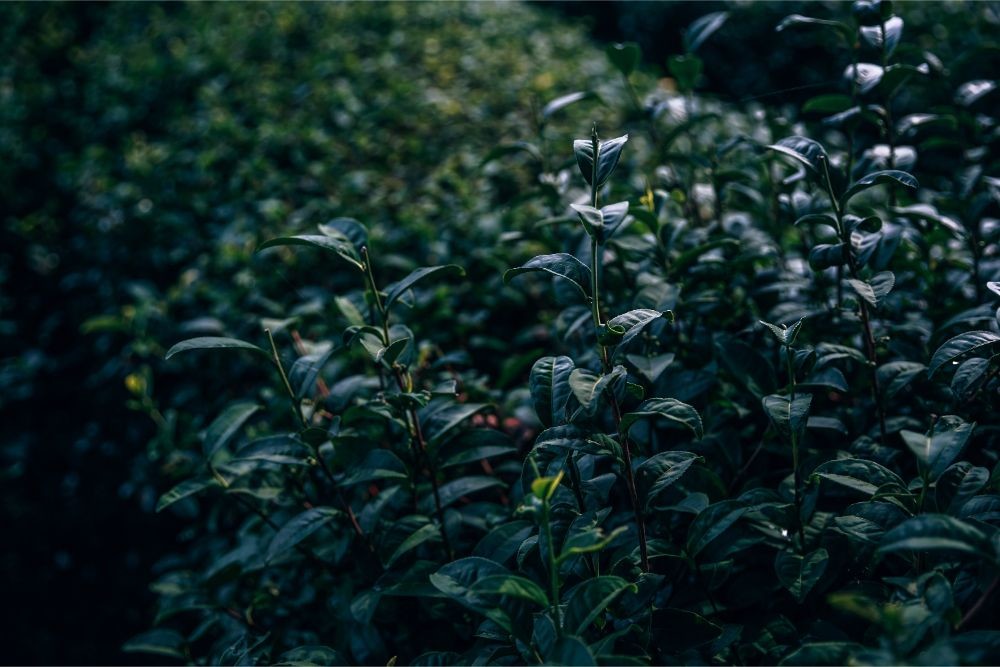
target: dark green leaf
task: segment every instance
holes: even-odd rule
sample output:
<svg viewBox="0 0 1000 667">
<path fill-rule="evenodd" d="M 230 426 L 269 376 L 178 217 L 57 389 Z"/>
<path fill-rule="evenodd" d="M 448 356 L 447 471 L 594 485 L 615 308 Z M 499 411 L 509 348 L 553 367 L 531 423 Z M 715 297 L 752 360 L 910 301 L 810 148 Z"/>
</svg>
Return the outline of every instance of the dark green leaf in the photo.
<svg viewBox="0 0 1000 667">
<path fill-rule="evenodd" d="M 543 108 L 541 113 L 544 119 L 548 119 L 558 112 L 567 107 L 578 102 L 590 99 L 599 98 L 593 91 L 578 91 L 563 95 L 547 103 Z M 538 153 L 539 161 L 542 154 Z"/>
<path fill-rule="evenodd" d="M 829 561 L 829 555 L 825 549 L 820 548 L 804 556 L 788 551 L 779 552 L 775 561 L 775 568 L 779 581 L 796 599 L 801 604 L 825 572 Z"/>
<path fill-rule="evenodd" d="M 879 552 L 886 553 L 901 551 L 934 552 L 970 555 L 993 563 L 997 562 L 997 553 L 989 537 L 979 529 L 969 523 L 946 515 L 932 514 L 925 514 L 911 518 L 884 535 Z"/>
<path fill-rule="evenodd" d="M 286 523 L 274 536 L 268 548 L 265 560 L 270 563 L 274 558 L 297 545 L 336 517 L 342 514 L 339 510 L 329 507 L 313 507 L 297 515 Z"/>
<path fill-rule="evenodd" d="M 780 140 L 775 144 L 767 146 L 772 150 L 792 158 L 809 169 L 817 176 L 822 176 L 824 172 L 823 161 L 829 161 L 823 146 L 814 140 L 799 136 L 792 136 Z"/>
<path fill-rule="evenodd" d="M 295 245 L 315 247 L 329 251 L 349 263 L 360 271 L 364 271 L 364 266 L 357 251 L 352 243 L 345 237 L 318 235 L 297 235 L 299 236 L 280 237 L 266 241 L 257 248 L 258 252 L 270 248 L 281 246 L 291 246 Z"/>
<path fill-rule="evenodd" d="M 158 501 L 156 507 L 156 512 L 159 512 L 173 504 L 183 499 L 194 495 L 206 489 L 219 486 L 219 482 L 211 478 L 196 478 L 183 481 L 172 488 L 161 496 Z"/>
<path fill-rule="evenodd" d="M 955 415 L 945 415 L 936 421 L 931 433 L 923 434 L 905 430 L 900 433 L 909 449 L 914 453 L 921 464 L 926 469 L 931 480 L 937 479 L 941 474 L 958 456 L 964 448 L 972 434 L 976 423 L 968 423 Z"/>
<path fill-rule="evenodd" d="M 703 438 L 704 432 L 701 417 L 692 406 L 672 398 L 652 398 L 643 402 L 633 411 L 623 416 L 620 425 L 621 432 L 627 434 L 632 425 L 642 419 L 664 419 L 681 425 L 691 430 L 697 439 Z"/>
<path fill-rule="evenodd" d="M 701 458 L 691 452 L 670 451 L 657 454 L 647 459 L 639 465 L 636 471 L 636 475 L 645 491 L 643 502 L 647 510 L 652 508 L 653 502 L 660 493 L 680 479 L 696 460 Z"/>
<path fill-rule="evenodd" d="M 598 153 L 596 174 L 598 179 L 595 187 L 601 187 L 606 182 L 617 165 L 624 145 L 628 140 L 628 134 L 612 139 L 598 142 Z M 594 147 L 591 139 L 582 139 L 573 141 L 573 147 L 579 168 L 588 184 L 593 185 L 594 159 Z"/>
<path fill-rule="evenodd" d="M 785 396 L 772 394 L 764 397 L 761 401 L 765 411 L 778 432 L 784 437 L 789 438 L 793 437 L 800 441 L 807 424 L 812 398 L 811 394 L 799 394 L 792 400 Z"/>
<path fill-rule="evenodd" d="M 226 444 L 254 413 L 261 409 L 261 406 L 251 402 L 239 402 L 229 406 L 210 424 L 206 430 L 203 442 L 203 450 L 206 458 L 211 459 Z"/>
<path fill-rule="evenodd" d="M 862 459 L 838 459 L 823 463 L 813 471 L 812 476 L 823 479 L 858 492 L 870 497 L 876 493 L 881 486 L 892 485 L 904 490 L 906 486 L 902 480 L 894 473 L 877 463 Z"/>
<path fill-rule="evenodd" d="M 384 308 L 389 309 L 398 299 L 418 282 L 429 276 L 442 273 L 452 273 L 460 276 L 464 276 L 465 272 L 463 268 L 457 265 L 451 264 L 428 267 L 425 267 L 415 270 L 403 279 L 389 287 L 386 291 L 386 295 L 384 303 Z"/>
<path fill-rule="evenodd" d="M 569 383 L 569 378 L 575 366 L 571 358 L 566 356 L 542 357 L 532 367 L 529 378 L 529 386 L 535 411 L 543 425 L 547 427 L 564 423 L 566 418 L 566 408 L 572 393 Z"/>
<path fill-rule="evenodd" d="M 574 635 L 580 635 L 620 596 L 628 590 L 636 591 L 636 586 L 617 576 L 599 576 L 586 580 L 577 586 L 567 599 L 564 626 L 567 632 Z"/>
<path fill-rule="evenodd" d="M 415 531 L 406 538 L 394 551 L 390 557 L 386 562 L 387 567 L 392 566 L 399 558 L 427 542 L 441 540 L 441 534 L 438 526 L 432 523 L 428 523 Z"/>
<path fill-rule="evenodd" d="M 547 596 L 543 589 L 536 583 L 524 577 L 511 574 L 494 574 L 476 580 L 470 588 L 471 592 L 477 596 L 498 595 L 505 595 L 520 598 L 534 603 L 544 608 L 550 604 Z"/>
<path fill-rule="evenodd" d="M 231 338 L 219 337 L 199 337 L 179 342 L 171 347 L 165 356 L 165 359 L 169 359 L 175 355 L 186 351 L 202 349 L 248 349 L 270 357 L 270 354 L 257 346 L 241 340 Z"/>
<path fill-rule="evenodd" d="M 797 26 L 817 26 L 833 28 L 848 42 L 852 41 L 853 31 L 850 26 L 842 22 L 809 17 L 798 14 L 792 14 L 783 18 L 776 28 L 777 31 L 782 31 L 790 27 Z"/>
<path fill-rule="evenodd" d="M 932 377 L 944 365 L 970 353 L 985 349 L 1000 342 L 1000 336 L 990 331 L 972 331 L 955 336 L 940 346 L 934 354 L 928 367 L 928 376 Z"/>
<path fill-rule="evenodd" d="M 683 37 L 685 51 L 688 53 L 694 53 L 707 39 L 724 25 L 730 14 L 724 11 L 719 11 L 706 14 L 693 21 L 684 32 Z"/>
<path fill-rule="evenodd" d="M 578 289 L 585 301 L 589 302 L 588 286 L 591 280 L 591 272 L 589 268 L 575 257 L 566 253 L 557 253 L 546 255 L 536 256 L 520 267 L 508 270 L 503 277 L 505 283 L 509 283 L 515 276 L 529 272 L 544 272 L 568 281 Z"/>
<path fill-rule="evenodd" d="M 841 198 L 841 207 L 845 207 L 846 205 L 856 194 L 880 184 L 897 184 L 907 188 L 916 189 L 920 186 L 915 177 L 906 172 L 898 170 L 884 170 L 871 173 L 861 178 L 852 184 Z"/>
<path fill-rule="evenodd" d="M 609 44 L 605 50 L 608 60 L 626 77 L 630 75 L 638 65 L 641 59 L 641 51 L 639 45 L 633 42 Z"/>
</svg>

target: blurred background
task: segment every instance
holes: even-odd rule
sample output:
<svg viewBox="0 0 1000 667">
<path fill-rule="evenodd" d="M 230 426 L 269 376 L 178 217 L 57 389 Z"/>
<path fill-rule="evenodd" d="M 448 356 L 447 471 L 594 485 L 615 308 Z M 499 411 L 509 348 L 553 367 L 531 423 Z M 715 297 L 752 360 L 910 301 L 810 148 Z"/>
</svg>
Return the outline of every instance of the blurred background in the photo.
<svg viewBox="0 0 1000 667">
<path fill-rule="evenodd" d="M 155 564 L 185 539 L 183 515 L 154 513 L 156 499 L 185 460 L 184 449 L 203 425 L 189 408 L 257 380 L 256 371 L 215 357 L 165 365 L 162 354 L 173 342 L 194 335 L 240 335 L 258 324 L 244 314 L 279 317 L 278 294 L 294 287 L 276 264 L 254 265 L 253 248 L 263 239 L 341 213 L 361 218 L 397 245 L 419 234 L 432 254 L 458 236 L 470 247 L 497 240 L 507 222 L 496 210 L 516 195 L 518 184 L 480 166 L 491 147 L 534 134 L 540 107 L 564 93 L 595 88 L 614 75 L 604 56 L 605 43 L 634 40 L 643 49 L 642 76 L 670 87 L 667 59 L 683 52 L 682 29 L 706 13 L 728 10 L 730 18 L 699 53 L 705 63 L 698 92 L 740 109 L 752 104 L 786 109 L 793 118 L 801 101 L 840 83 L 844 62 L 832 34 L 810 31 L 774 33 L 785 14 L 841 17 L 847 8 L 841 3 L 766 2 L 558 3 L 139 4 L 3 3 L 0 9 L 0 209 L 0 525 L 3 536 L 0 582 L 3 592 L 4 663 L 112 663 L 135 661 L 120 650 L 124 641 L 152 624 Z M 989 78 L 997 72 L 997 3 L 896 3 L 907 29 L 899 57 L 930 51 L 968 79 Z M 460 324 L 474 333 L 488 328 L 485 316 Z M 589 110 L 572 129 L 589 128 Z"/>
</svg>

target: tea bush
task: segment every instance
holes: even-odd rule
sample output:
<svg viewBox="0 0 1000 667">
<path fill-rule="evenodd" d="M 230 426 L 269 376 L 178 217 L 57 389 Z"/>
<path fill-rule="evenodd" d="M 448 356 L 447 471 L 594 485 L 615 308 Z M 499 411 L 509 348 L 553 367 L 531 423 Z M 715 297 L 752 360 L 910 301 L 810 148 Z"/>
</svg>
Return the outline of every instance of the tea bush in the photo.
<svg viewBox="0 0 1000 667">
<path fill-rule="evenodd" d="M 768 40 L 809 31 L 834 44 L 843 78 L 795 109 L 729 106 L 699 93 L 708 53 L 735 17 L 710 12 L 687 27 L 664 80 L 652 78 L 635 43 L 611 44 L 602 55 L 531 8 L 477 5 L 280 5 L 235 15 L 226 6 L 178 7 L 175 22 L 123 5 L 119 52 L 69 54 L 89 66 L 172 83 L 124 90 L 114 76 L 92 89 L 41 86 L 36 95 L 73 95 L 101 110 L 104 132 L 122 142 L 118 153 L 98 133 L 70 170 L 84 185 L 70 206 L 105 253 L 88 279 L 99 282 L 138 245 L 147 281 L 127 289 L 133 305 L 82 323 L 106 350 L 126 344 L 103 377 L 125 372 L 130 407 L 157 428 L 132 484 L 161 487 L 155 509 L 179 522 L 177 545 L 157 565 L 155 627 L 126 642 L 125 650 L 203 664 L 944 664 L 990 664 L 1000 656 L 994 597 L 1000 578 L 1000 470 L 996 413 L 1000 386 L 1000 278 L 994 63 L 996 48 L 988 39 L 965 51 L 908 48 L 908 6 L 861 0 L 783 18 Z M 45 260 L 45 211 L 19 218 L 36 262 Z M 148 117 L 170 103 L 196 112 Z M 25 10 L 43 28 L 57 19 Z"/>
</svg>

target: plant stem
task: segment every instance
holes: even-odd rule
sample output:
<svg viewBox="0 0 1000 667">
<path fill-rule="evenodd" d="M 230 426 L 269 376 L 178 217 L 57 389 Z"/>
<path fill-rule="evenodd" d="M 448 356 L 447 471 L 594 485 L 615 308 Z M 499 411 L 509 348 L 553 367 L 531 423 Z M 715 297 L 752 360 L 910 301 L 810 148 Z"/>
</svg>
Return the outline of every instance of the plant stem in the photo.
<svg viewBox="0 0 1000 667">
<path fill-rule="evenodd" d="M 291 386 L 282 364 L 275 341 L 269 328 L 264 330 L 271 346 L 273 360 L 278 370 L 279 374 L 290 400 L 292 409 L 303 429 L 307 428 L 308 424 L 299 407 L 297 402 L 295 393 Z"/>
<path fill-rule="evenodd" d="M 865 343 L 866 353 L 872 376 L 872 394 L 879 420 L 880 438 L 882 444 L 887 444 L 887 432 L 885 418 L 885 412 L 877 373 L 878 365 L 876 346 L 871 326 L 867 302 L 859 297 L 859 309 L 863 327 L 863 336 Z M 824 170 L 824 180 L 827 192 L 836 217 L 838 235 L 845 248 L 849 273 L 853 279 L 859 279 L 858 270 L 851 242 L 849 230 L 845 228 L 843 220 L 843 212 L 834 191 L 827 160 L 821 156 L 820 160 Z"/>
<path fill-rule="evenodd" d="M 366 543 L 370 550 L 375 550 L 362 529 L 350 504 L 347 500 L 320 452 L 317 446 L 313 451 L 318 464 L 334 489 L 339 501 L 343 507 L 350 520 L 355 531 Z M 298 406 L 297 400 L 281 361 L 274 338 L 269 329 L 264 329 L 271 347 L 273 358 L 290 399 L 293 411 L 298 418 L 302 428 L 306 429 L 309 425 Z"/>
<path fill-rule="evenodd" d="M 805 549 L 805 538 L 801 512 L 800 469 L 799 436 L 796 429 L 790 427 L 790 435 L 792 447 L 793 467 L 794 501 L 796 512 L 796 522 L 802 548 Z M 794 354 L 791 346 L 785 345 L 786 359 L 790 397 L 790 408 L 795 399 L 796 385 L 794 366 Z"/>
<path fill-rule="evenodd" d="M 550 593 L 557 636 L 561 637 L 563 632 L 561 618 L 559 591 L 558 566 L 556 561 L 555 546 L 551 530 L 549 501 L 546 497 L 542 504 L 542 522 L 544 527 L 546 543 L 548 547 L 548 561 Z"/>
<path fill-rule="evenodd" d="M 418 415 L 415 409 L 411 407 L 405 410 L 415 468 L 425 467 L 427 476 L 431 484 L 440 534 L 449 559 L 454 560 L 454 552 L 447 532 L 435 469 L 427 451 L 427 443 L 422 432 Z M 363 260 L 367 288 L 372 296 L 372 300 L 379 315 L 384 345 L 390 344 L 388 311 L 383 302 L 374 277 L 371 260 L 367 247 L 363 247 L 361 251 Z M 404 393 L 412 391 L 413 380 L 409 372 L 394 363 L 392 370 L 399 391 Z M 414 479 L 414 489 L 416 484 Z"/>
<path fill-rule="evenodd" d="M 629 439 L 627 433 L 621 433 L 622 446 L 626 483 L 631 504 L 633 508 L 637 527 L 642 569 L 647 573 L 649 569 L 647 541 L 644 520 L 638 499 L 632 467 L 632 462 Z M 599 304 L 599 293 L 600 245 L 593 239 L 592 244 L 592 258 L 593 318 L 596 331 L 603 326 L 601 319 Z M 612 408 L 615 424 L 619 431 L 622 417 L 620 407 L 616 397 L 609 393 L 608 398 Z M 607 348 L 598 342 L 601 354 L 602 367 L 605 374 L 612 370 Z M 596 202 L 596 192 L 594 198 Z"/>
</svg>

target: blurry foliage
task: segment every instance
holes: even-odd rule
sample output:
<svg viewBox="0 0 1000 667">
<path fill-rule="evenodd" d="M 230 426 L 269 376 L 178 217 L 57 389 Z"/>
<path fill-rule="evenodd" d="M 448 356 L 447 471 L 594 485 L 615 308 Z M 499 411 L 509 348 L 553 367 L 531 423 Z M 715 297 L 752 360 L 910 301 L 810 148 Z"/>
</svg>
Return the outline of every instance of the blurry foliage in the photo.
<svg viewBox="0 0 1000 667">
<path fill-rule="evenodd" d="M 128 650 L 202 663 L 423 661 L 785 663 L 991 662 L 996 659 L 997 484 L 997 244 L 996 5 L 900 3 L 906 30 L 884 62 L 870 31 L 856 51 L 870 76 L 850 83 L 855 19 L 848 4 L 623 4 L 613 7 L 624 36 L 642 44 L 598 49 L 551 12 L 517 4 L 0 5 L 0 155 L 0 301 L 3 521 L 10 544 L 2 569 L 14 597 L 6 620 L 13 662 L 117 661 L 120 641 L 155 622 Z M 626 319 L 600 323 L 601 347 L 566 281 L 518 279 L 518 290 L 503 284 L 504 270 L 561 251 L 593 264 L 596 252 L 569 205 L 591 198 L 570 146 L 595 122 L 606 137 L 630 133 L 618 167 L 602 194 L 628 203 L 631 216 L 604 238 L 603 310 Z M 253 253 L 267 238 L 314 233 L 317 225 L 348 214 L 365 222 L 381 289 L 422 266 L 458 263 L 466 276 L 428 279 L 400 298 L 389 339 L 412 341 L 405 349 L 379 344 L 376 289 L 331 253 L 292 247 Z M 237 337 L 269 350 L 264 328 L 273 333 L 307 428 L 295 422 L 272 365 L 245 351 L 165 353 L 179 339 Z M 577 364 L 560 416 L 537 381 L 546 364 Z M 444 434 L 426 459 L 406 459 L 417 414 Z M 774 33 L 785 14 L 846 22 L 852 40 L 802 22 Z M 486 438 L 499 460 L 461 457 L 462 439 Z M 603 389 L 640 422 L 619 434 Z M 632 433 L 638 480 L 618 484 Z M 598 351 L 619 343 L 640 320 L 632 346 L 602 363 Z M 651 573 L 636 545 L 636 527 L 649 522 Z M 375 544 L 351 531 L 345 507 L 353 507 Z M 362 458 L 373 441 L 401 460 Z M 452 508 L 432 510 L 438 482 Z M 691 433 L 663 428 L 680 412 Z M 289 434 L 279 453 L 259 438 Z M 313 478 L 320 460 L 334 466 L 329 480 Z M 887 168 L 912 172 L 913 176 L 863 177 Z M 136 593 L 151 579 L 157 607 Z M 639 405 L 641 395 L 682 402 Z M 232 461 L 256 446 L 257 463 Z M 638 485 L 647 509 L 631 508 Z M 221 477 L 237 491 L 216 495 Z M 477 577 L 499 588 L 470 589 Z"/>
</svg>

